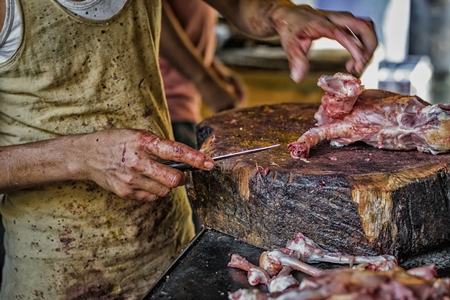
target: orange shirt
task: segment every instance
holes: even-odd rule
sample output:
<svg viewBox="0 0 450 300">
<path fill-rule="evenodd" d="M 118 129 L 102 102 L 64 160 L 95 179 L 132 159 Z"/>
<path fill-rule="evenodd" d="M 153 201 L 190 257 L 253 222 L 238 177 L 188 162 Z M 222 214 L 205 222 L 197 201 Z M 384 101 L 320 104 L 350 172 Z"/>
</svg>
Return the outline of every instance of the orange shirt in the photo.
<svg viewBox="0 0 450 300">
<path fill-rule="evenodd" d="M 175 15 L 189 38 L 193 44 L 203 56 L 205 65 L 209 65 L 213 62 L 216 41 L 214 31 L 217 19 L 217 15 L 215 10 L 201 0 L 190 1 L 188 6 L 183 0 L 168 0 Z M 182 121 L 197 122 L 201 121 L 201 96 L 192 82 L 177 71 L 167 60 L 160 56 L 159 61 L 164 84 L 164 89 L 168 104 L 170 115 L 172 122 Z"/>
</svg>

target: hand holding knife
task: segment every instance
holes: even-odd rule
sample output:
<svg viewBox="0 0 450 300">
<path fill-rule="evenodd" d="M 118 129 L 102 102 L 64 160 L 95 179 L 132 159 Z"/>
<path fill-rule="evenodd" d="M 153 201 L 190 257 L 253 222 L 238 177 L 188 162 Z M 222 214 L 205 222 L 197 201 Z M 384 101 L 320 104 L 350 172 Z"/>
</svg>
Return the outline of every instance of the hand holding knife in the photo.
<svg viewBox="0 0 450 300">
<path fill-rule="evenodd" d="M 217 161 L 241 155 L 253 153 L 266 150 L 280 146 L 280 144 L 278 144 L 274 145 L 251 149 L 233 153 L 217 156 L 211 158 L 215 161 Z M 198 169 L 186 163 L 183 163 L 171 161 L 165 161 L 167 162 L 163 162 L 163 164 L 181 171 L 189 171 L 198 170 Z"/>
</svg>

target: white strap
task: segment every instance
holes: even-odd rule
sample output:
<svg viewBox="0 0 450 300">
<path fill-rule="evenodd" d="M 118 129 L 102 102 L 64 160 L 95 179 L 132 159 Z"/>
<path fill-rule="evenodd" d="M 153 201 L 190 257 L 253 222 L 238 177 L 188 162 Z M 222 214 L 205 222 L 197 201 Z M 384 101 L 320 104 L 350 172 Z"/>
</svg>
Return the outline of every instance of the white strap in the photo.
<svg viewBox="0 0 450 300">
<path fill-rule="evenodd" d="M 18 48 L 21 41 L 22 29 L 19 11 L 19 6 L 16 0 L 6 0 L 6 14 L 5 23 L 0 33 L 0 63 L 4 62 L 11 58 Z M 64 0 L 56 0 L 64 7 L 80 16 L 90 19 L 97 20 L 105 20 L 110 18 L 122 9 L 127 0 L 86 0 L 82 1 Z M 41 0 L 33 0 L 36 1 L 43 1 Z"/>
<path fill-rule="evenodd" d="M 0 47 L 2 47 L 6 40 L 6 39 L 10 32 L 12 27 L 14 10 L 15 10 L 14 0 L 6 0 L 6 14 L 3 26 L 1 31 L 0 32 Z"/>
</svg>

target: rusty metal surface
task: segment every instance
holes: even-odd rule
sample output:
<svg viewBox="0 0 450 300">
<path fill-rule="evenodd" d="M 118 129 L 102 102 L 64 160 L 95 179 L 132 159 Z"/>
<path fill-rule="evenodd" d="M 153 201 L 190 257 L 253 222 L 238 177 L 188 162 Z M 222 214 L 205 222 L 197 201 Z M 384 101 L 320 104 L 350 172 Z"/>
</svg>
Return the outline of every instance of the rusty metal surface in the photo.
<svg viewBox="0 0 450 300">
<path fill-rule="evenodd" d="M 227 267 L 231 253 L 238 253 L 254 264 L 258 264 L 258 259 L 263 250 L 238 240 L 230 236 L 208 228 L 200 232 L 196 239 L 191 243 L 175 262 L 150 290 L 144 300 L 170 299 L 179 300 L 228 299 L 228 293 L 233 292 L 241 288 L 251 288 L 247 281 L 246 272 L 240 270 Z M 433 263 L 433 256 L 431 253 L 428 258 L 424 257 L 420 260 L 421 264 Z M 339 266 L 325 263 L 314 265 L 320 268 L 333 268 Z M 293 272 L 293 276 L 300 280 L 308 275 L 299 272 Z M 438 271 L 440 276 L 450 276 L 450 269 Z M 264 285 L 255 286 L 265 292 L 267 291 Z"/>
</svg>

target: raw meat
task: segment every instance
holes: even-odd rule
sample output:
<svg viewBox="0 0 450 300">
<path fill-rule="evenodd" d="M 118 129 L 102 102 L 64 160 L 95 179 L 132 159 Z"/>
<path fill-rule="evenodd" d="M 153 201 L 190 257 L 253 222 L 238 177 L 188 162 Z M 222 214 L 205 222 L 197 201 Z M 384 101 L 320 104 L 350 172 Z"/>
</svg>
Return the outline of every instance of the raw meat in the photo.
<svg viewBox="0 0 450 300">
<path fill-rule="evenodd" d="M 253 286 L 254 286 L 260 283 L 265 284 L 269 284 L 270 277 L 266 270 L 260 267 L 254 265 L 238 254 L 232 254 L 230 262 L 228 264 L 229 267 L 238 268 L 247 271 L 248 282 Z"/>
<path fill-rule="evenodd" d="M 324 90 L 321 105 L 314 116 L 317 122 L 314 127 L 307 131 L 295 142 L 289 144 L 288 148 L 293 158 L 305 158 L 309 156 L 310 149 L 323 140 L 330 140 L 332 145 L 338 147 L 361 141 L 380 149 L 399 150 L 412 150 L 416 149 L 421 152 L 428 152 L 434 154 L 444 153 L 450 150 L 450 104 L 438 104 L 432 105 L 416 96 L 398 94 L 386 91 L 374 89 L 365 89 L 360 80 L 349 74 L 337 73 L 332 76 L 322 75 L 318 81 L 318 86 Z"/>
<path fill-rule="evenodd" d="M 268 285 L 268 294 L 257 289 L 240 289 L 229 294 L 229 300 L 285 300 L 290 299 L 315 300 L 336 299 L 345 300 L 368 299 L 403 299 L 407 300 L 430 299 L 441 299 L 450 300 L 450 278 L 437 278 L 437 272 L 434 265 L 419 267 L 407 270 L 398 266 L 395 258 L 390 256 L 368 257 L 354 257 L 347 255 L 330 254 L 300 232 L 293 240 L 287 242 L 286 247 L 262 253 L 260 259 L 260 267 L 254 266 L 245 259 L 237 254 L 233 254 L 229 266 L 247 271 L 250 284 L 255 285 L 252 274 L 258 269 L 257 273 L 264 274 L 264 280 L 258 280 L 259 283 Z M 322 270 L 305 264 L 320 261 L 327 261 L 335 263 L 361 263 L 355 266 L 328 270 Z M 300 284 L 290 273 L 294 268 L 313 277 L 303 278 Z M 271 280 L 266 280 L 269 275 Z"/>
<path fill-rule="evenodd" d="M 347 264 L 351 267 L 356 264 L 361 268 L 364 266 L 364 269 L 369 269 L 373 271 L 389 270 L 395 268 L 397 265 L 397 261 L 395 257 L 390 255 L 370 256 L 360 256 L 346 255 L 339 253 L 332 253 L 323 249 L 313 241 L 301 233 L 298 233 L 294 240 L 288 241 L 286 248 L 290 250 L 289 254 L 306 263 L 312 263 L 325 262 L 339 264 Z"/>
</svg>

